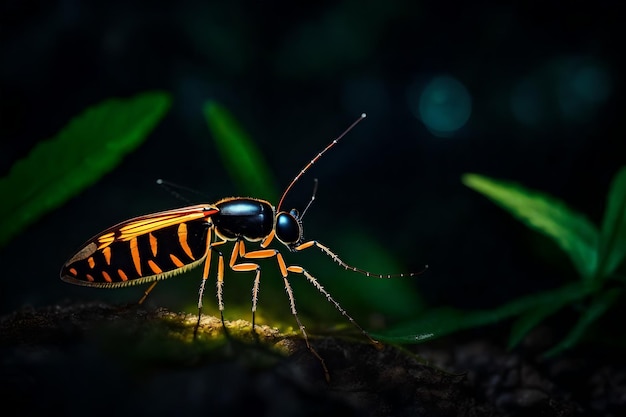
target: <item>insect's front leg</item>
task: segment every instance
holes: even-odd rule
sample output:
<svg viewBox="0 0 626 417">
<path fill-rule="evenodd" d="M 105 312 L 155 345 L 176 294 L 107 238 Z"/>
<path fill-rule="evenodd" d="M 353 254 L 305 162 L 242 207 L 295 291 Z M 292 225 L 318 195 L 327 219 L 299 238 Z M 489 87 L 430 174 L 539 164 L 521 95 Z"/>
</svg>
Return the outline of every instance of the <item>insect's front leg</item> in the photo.
<svg viewBox="0 0 626 417">
<path fill-rule="evenodd" d="M 279 268 L 284 281 L 286 291 L 289 298 L 292 313 L 303 335 L 307 347 L 321 363 L 327 382 L 330 379 L 328 370 L 323 359 L 311 345 L 304 327 L 297 314 L 294 294 L 288 279 L 289 272 L 295 272 L 304 274 L 310 279 L 315 279 L 302 268 L 295 266 L 287 266 L 281 253 L 275 249 L 264 249 L 248 252 L 245 251 L 245 245 L 243 241 L 238 241 L 235 246 L 231 259 L 230 265 L 233 270 L 247 271 L 256 270 L 256 275 L 253 290 L 253 307 L 252 311 L 253 315 L 253 332 L 254 330 L 254 320 L 258 295 L 260 276 L 260 268 L 258 264 L 252 263 L 236 263 L 238 258 L 251 259 L 264 259 L 276 257 Z M 335 301 L 322 289 L 322 290 L 333 303 Z"/>
<path fill-rule="evenodd" d="M 310 283 L 332 303 L 338 311 L 352 323 L 375 347 L 380 348 L 381 344 L 370 336 L 347 312 L 331 295 L 319 282 L 318 280 L 301 266 L 294 265 L 286 267 L 287 271 L 304 275 Z M 350 270 L 362 273 L 368 276 L 372 276 L 382 278 L 386 276 L 379 274 L 374 274 L 349 265 L 344 262 L 333 252 L 327 247 L 316 241 L 308 241 L 294 248 L 295 251 L 302 251 L 312 247 L 316 247 L 329 256 L 336 262 L 347 270 Z M 388 275 L 386 277 L 390 277 L 393 275 Z M 398 274 L 401 276 L 404 274 Z"/>
<path fill-rule="evenodd" d="M 307 347 L 312 354 L 319 360 L 324 372 L 325 379 L 330 382 L 330 375 L 324 360 L 313 347 L 310 343 L 308 337 L 305 327 L 300 320 L 297 313 L 294 295 L 288 277 L 289 272 L 297 273 L 305 275 L 307 279 L 312 280 L 318 289 L 322 286 L 303 268 L 299 266 L 287 266 L 282 255 L 277 251 L 276 255 L 279 268 L 283 277 L 286 292 L 290 302 L 291 311 L 302 334 Z M 328 293 L 321 287 L 321 292 L 326 295 L 331 302 L 336 303 Z"/>
</svg>

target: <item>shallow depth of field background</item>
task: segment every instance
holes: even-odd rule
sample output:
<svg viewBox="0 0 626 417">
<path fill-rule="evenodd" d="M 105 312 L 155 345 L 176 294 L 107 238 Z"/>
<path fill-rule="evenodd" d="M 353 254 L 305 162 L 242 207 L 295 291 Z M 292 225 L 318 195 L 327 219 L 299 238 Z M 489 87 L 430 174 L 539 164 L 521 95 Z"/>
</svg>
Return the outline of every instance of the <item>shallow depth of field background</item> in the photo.
<svg viewBox="0 0 626 417">
<path fill-rule="evenodd" d="M 24 305 L 44 306 L 67 299 L 137 301 L 144 289 L 100 290 L 70 286 L 57 278 L 61 265 L 86 239 L 116 223 L 135 216 L 185 205 L 155 183 L 160 177 L 199 191 L 203 194 L 183 193 L 193 203 L 240 195 L 218 155 L 201 112 L 205 100 L 215 100 L 230 110 L 259 147 L 273 172 L 277 192 L 283 189 L 302 167 L 364 111 L 369 116 L 298 182 L 286 205 L 302 209 L 309 199 L 314 177 L 319 179 L 318 197 L 304 221 L 306 237 L 324 242 L 348 263 L 362 267 L 392 265 L 392 272 L 417 271 L 429 264 L 429 272 L 412 280 L 416 298 L 431 306 L 450 305 L 465 308 L 489 308 L 526 293 L 561 285 L 575 275 L 573 267 L 552 242 L 530 230 L 459 181 L 462 173 L 471 172 L 514 181 L 554 195 L 598 222 L 602 214 L 609 181 L 626 159 L 620 16 L 609 2 L 531 2 L 521 6 L 392 0 L 305 4 L 253 2 L 77 1 L 5 2 L 0 14 L 0 175 L 6 175 L 11 165 L 87 107 L 111 97 L 126 97 L 148 90 L 165 90 L 175 97 L 171 110 L 143 145 L 100 182 L 35 224 L 1 250 L 0 306 L 2 314 Z M 292 263 L 306 266 L 366 327 L 373 314 L 364 302 L 352 306 L 350 289 L 333 289 L 333 281 L 346 280 L 355 289 L 367 277 L 346 273 L 321 254 L 289 256 Z M 199 270 L 157 285 L 149 303 L 193 311 L 200 277 Z M 252 275 L 228 273 L 225 291 L 227 318 L 248 318 Z M 259 311 L 290 314 L 279 276 L 271 260 L 262 277 Z M 312 286 L 297 285 L 296 299 L 306 315 L 340 322 L 340 318 Z M 206 290 L 205 304 L 214 310 L 213 276 Z"/>
</svg>

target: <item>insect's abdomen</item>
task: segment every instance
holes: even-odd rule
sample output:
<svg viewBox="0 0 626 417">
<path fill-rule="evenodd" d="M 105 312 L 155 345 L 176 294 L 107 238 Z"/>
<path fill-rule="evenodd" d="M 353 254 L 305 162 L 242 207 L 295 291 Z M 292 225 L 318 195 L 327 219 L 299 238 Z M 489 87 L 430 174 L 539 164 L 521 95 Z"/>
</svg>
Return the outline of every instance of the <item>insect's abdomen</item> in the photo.
<svg viewBox="0 0 626 417">
<path fill-rule="evenodd" d="M 245 238 L 251 241 L 257 241 L 269 235 L 273 228 L 274 222 L 274 209 L 269 203 L 263 200 L 248 198 L 230 198 L 219 201 L 216 205 L 220 212 L 212 216 L 212 221 L 216 228 L 217 233 L 223 237 L 230 240 L 241 238 Z"/>
<path fill-rule="evenodd" d="M 61 278 L 65 281 L 81 285 L 101 287 L 116 287 L 138 284 L 165 278 L 184 271 L 194 266 L 203 260 L 207 251 L 207 235 L 209 224 L 206 219 L 196 219 L 132 235 L 127 237 L 115 235 L 120 230 L 113 228 L 95 237 L 64 265 L 61 271 Z"/>
</svg>

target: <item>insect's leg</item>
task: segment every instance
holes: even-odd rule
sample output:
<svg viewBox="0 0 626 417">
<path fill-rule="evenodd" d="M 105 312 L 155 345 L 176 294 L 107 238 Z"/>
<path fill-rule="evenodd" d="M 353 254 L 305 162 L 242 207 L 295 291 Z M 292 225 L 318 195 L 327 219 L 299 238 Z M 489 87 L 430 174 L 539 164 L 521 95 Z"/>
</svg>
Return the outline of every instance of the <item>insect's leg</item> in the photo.
<svg viewBox="0 0 626 417">
<path fill-rule="evenodd" d="M 275 230 L 272 230 L 269 235 L 266 236 L 262 241 L 260 245 L 262 249 L 263 248 L 264 249 L 271 243 L 275 236 Z"/>
<path fill-rule="evenodd" d="M 198 304 L 197 303 L 198 311 L 198 319 L 196 325 L 194 329 L 194 338 L 196 337 L 197 333 L 200 323 L 202 314 L 203 302 L 202 303 L 206 280 L 207 280 L 210 268 L 212 247 L 209 247 L 206 256 L 203 270 L 203 274 L 201 284 L 198 293 L 199 293 Z M 218 252 L 220 257 L 221 257 L 221 253 Z"/>
<path fill-rule="evenodd" d="M 248 259 L 261 259 L 273 257 L 279 252 L 274 249 L 264 249 L 250 252 L 246 252 L 244 242 L 241 240 L 236 242 L 231 257 L 229 265 L 233 271 L 256 271 L 252 293 L 252 327 L 253 333 L 255 326 L 255 315 L 257 307 L 259 289 L 260 287 L 260 279 L 261 269 L 259 265 L 251 262 L 237 263 L 239 258 Z"/>
<path fill-rule="evenodd" d="M 328 301 L 332 303 L 338 311 L 352 323 L 376 348 L 382 348 L 380 342 L 372 338 L 340 305 L 328 292 L 319 282 L 315 277 L 310 274 L 310 273 L 300 266 L 290 266 L 286 267 L 287 271 L 304 275 L 310 283 L 314 285 L 316 289 L 326 297 Z"/>
<path fill-rule="evenodd" d="M 304 338 L 307 347 L 316 358 L 320 361 L 327 381 L 330 380 L 329 372 L 323 359 L 311 345 L 308 338 L 305 328 L 298 317 L 292 288 L 287 278 L 289 272 L 299 272 L 295 269 L 289 270 L 294 267 L 287 267 L 285 262 L 279 251 L 275 249 L 263 249 L 249 252 L 245 252 L 244 241 L 238 242 L 239 248 L 236 247 L 231 258 L 231 268 L 234 270 L 252 270 L 254 265 L 257 269 L 257 276 L 255 280 L 255 285 L 253 289 L 253 321 L 256 308 L 256 298 L 258 294 L 258 282 L 260 275 L 260 269 L 257 264 L 251 263 L 235 264 L 236 259 L 238 254 L 241 258 L 250 259 L 265 259 L 273 257 L 277 258 L 278 265 L 284 280 L 285 287 L 290 303 L 292 313 Z M 329 298 L 331 296 L 322 289 Z M 305 269 L 299 268 L 303 271 Z"/>
<path fill-rule="evenodd" d="M 138 302 L 139 305 L 141 305 L 146 299 L 148 295 L 154 288 L 157 285 L 158 281 L 154 281 L 144 292 L 144 294 Z"/>
<path fill-rule="evenodd" d="M 261 271 L 259 267 L 256 271 L 253 287 L 252 294 L 252 330 L 254 335 L 256 336 L 256 332 L 254 331 L 255 327 L 255 315 L 257 306 L 259 289 L 260 285 L 260 275 Z"/>
<path fill-rule="evenodd" d="M 342 260 L 333 252 L 327 247 L 317 241 L 313 240 L 301 244 L 294 248 L 295 251 L 302 251 L 311 247 L 316 247 L 331 258 L 335 262 L 345 269 L 359 273 L 368 276 L 379 278 L 411 277 L 421 274 L 428 268 L 427 264 L 422 271 L 418 272 L 404 273 L 384 274 L 374 273 L 349 265 Z"/>
<path fill-rule="evenodd" d="M 201 284 L 198 293 L 199 293 L 198 304 L 198 319 L 194 331 L 194 338 L 196 337 L 202 315 L 204 288 L 209 275 L 211 262 L 212 251 L 216 252 L 218 256 L 218 272 L 217 276 L 218 282 L 218 302 L 221 314 L 223 309 L 223 304 L 221 301 L 221 291 L 222 289 L 220 283 L 223 283 L 223 266 L 224 262 L 222 253 L 214 247 L 226 243 L 226 241 L 211 242 L 212 237 L 211 228 L 208 229 L 207 236 L 207 240 L 208 244 L 205 259 Z M 224 323 L 223 313 L 222 315 L 222 323 Z"/>
<path fill-rule="evenodd" d="M 303 336 L 307 347 L 312 354 L 319 360 L 324 372 L 325 378 L 328 383 L 330 380 L 330 375 L 324 360 L 310 344 L 304 325 L 301 322 L 297 314 L 294 294 L 288 279 L 288 272 L 297 272 L 296 270 L 292 270 L 293 267 L 287 267 L 281 254 L 277 253 L 276 255 L 279 267 L 284 281 L 286 293 L 287 293 L 290 303 L 291 312 L 294 317 Z"/>
<path fill-rule="evenodd" d="M 225 328 L 224 315 L 223 316 L 224 307 L 223 296 L 224 274 L 224 257 L 221 251 L 216 250 L 218 257 L 218 263 L 216 285 L 216 293 L 218 304 L 218 308 L 220 312 L 222 324 Z"/>
</svg>

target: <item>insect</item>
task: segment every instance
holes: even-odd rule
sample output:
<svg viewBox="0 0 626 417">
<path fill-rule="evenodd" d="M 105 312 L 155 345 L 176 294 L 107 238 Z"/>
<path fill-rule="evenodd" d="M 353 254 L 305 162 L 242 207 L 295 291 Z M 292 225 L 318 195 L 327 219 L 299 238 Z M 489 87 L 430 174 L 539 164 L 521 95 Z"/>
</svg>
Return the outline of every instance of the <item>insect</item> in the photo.
<svg viewBox="0 0 626 417">
<path fill-rule="evenodd" d="M 275 257 L 283 279 L 291 310 L 309 350 L 320 360 L 327 378 L 329 373 L 323 360 L 310 344 L 305 329 L 297 315 L 294 295 L 288 278 L 290 273 L 302 275 L 322 294 L 375 346 L 379 345 L 340 305 L 315 278 L 302 266 L 287 264 L 280 251 L 268 247 L 276 239 L 293 253 L 316 247 L 345 269 L 380 278 L 417 275 L 419 273 L 397 274 L 376 274 L 348 265 L 327 247 L 315 240 L 304 241 L 302 218 L 316 197 L 317 181 L 311 198 L 301 215 L 296 209 L 283 210 L 283 203 L 286 196 L 302 175 L 367 115 L 363 114 L 303 167 L 287 187 L 276 207 L 263 199 L 234 197 L 223 199 L 214 204 L 201 204 L 145 215 L 122 222 L 91 238 L 63 265 L 60 273 L 62 281 L 89 287 L 114 288 L 147 283 L 151 283 L 141 300 L 140 304 L 159 281 L 204 264 L 198 300 L 198 321 L 194 330 L 194 337 L 200 324 L 205 284 L 208 277 L 213 256 L 217 256 L 217 300 L 222 322 L 225 329 L 223 293 L 225 257 L 221 250 L 225 243 L 235 242 L 228 261 L 230 269 L 237 272 L 254 272 L 252 295 L 252 328 L 254 333 L 255 320 L 262 267 L 256 261 Z M 258 248 L 248 251 L 246 242 L 258 243 Z"/>
</svg>

